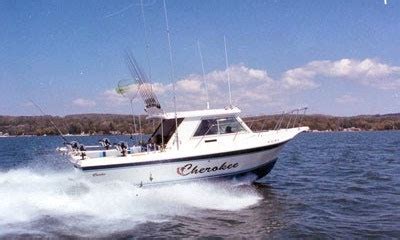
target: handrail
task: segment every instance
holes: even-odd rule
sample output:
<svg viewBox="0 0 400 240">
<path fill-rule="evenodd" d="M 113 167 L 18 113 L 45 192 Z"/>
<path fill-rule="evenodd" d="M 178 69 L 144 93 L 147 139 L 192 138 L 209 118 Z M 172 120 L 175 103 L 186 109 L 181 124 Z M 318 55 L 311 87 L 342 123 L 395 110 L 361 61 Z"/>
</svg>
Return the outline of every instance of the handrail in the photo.
<svg viewBox="0 0 400 240">
<path fill-rule="evenodd" d="M 269 116 L 265 114 L 257 116 L 251 116 L 249 120 L 244 120 L 249 127 L 250 128 L 255 132 L 263 132 L 264 128 L 267 123 L 268 118 L 272 119 L 275 124 L 273 130 L 277 130 L 284 129 L 293 128 L 297 126 L 300 127 L 304 116 L 305 115 L 308 108 L 306 107 L 301 107 L 303 108 L 299 108 L 288 111 L 282 111 L 280 114 L 270 115 Z M 257 122 L 261 123 L 261 128 L 256 129 L 252 129 L 253 125 Z M 286 124 L 283 126 L 281 125 Z"/>
</svg>

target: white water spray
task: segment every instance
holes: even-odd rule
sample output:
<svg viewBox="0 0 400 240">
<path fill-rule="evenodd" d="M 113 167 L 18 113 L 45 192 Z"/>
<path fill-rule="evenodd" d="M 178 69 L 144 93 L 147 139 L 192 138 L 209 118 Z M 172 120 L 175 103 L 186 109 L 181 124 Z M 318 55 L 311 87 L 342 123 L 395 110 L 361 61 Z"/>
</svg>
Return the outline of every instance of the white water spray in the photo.
<svg viewBox="0 0 400 240">
<path fill-rule="evenodd" d="M 124 182 L 118 182 L 93 183 L 83 180 L 75 180 L 75 174 L 71 171 L 60 173 L 51 172 L 40 173 L 27 169 L 18 169 L 0 173 L 0 237 L 5 234 L 34 233 L 37 229 L 36 223 L 49 229 L 56 228 L 59 232 L 59 226 L 47 223 L 48 219 L 56 219 L 58 223 L 62 225 L 62 229 L 66 232 L 72 231 L 80 236 L 93 236 L 89 229 L 96 229 L 96 234 L 105 234 L 111 232 L 128 230 L 141 223 L 166 221 L 175 216 L 195 216 L 204 209 L 208 209 L 220 211 L 236 211 L 257 204 L 261 198 L 254 188 L 250 187 L 244 189 L 235 187 L 228 182 L 198 182 L 170 185 L 162 185 L 154 187 L 140 188 Z"/>
</svg>

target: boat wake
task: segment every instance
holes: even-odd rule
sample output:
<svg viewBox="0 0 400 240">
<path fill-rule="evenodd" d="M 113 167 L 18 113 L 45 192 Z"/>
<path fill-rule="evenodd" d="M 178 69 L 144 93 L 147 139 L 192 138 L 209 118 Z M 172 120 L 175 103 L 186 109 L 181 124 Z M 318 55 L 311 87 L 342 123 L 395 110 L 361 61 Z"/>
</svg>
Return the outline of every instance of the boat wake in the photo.
<svg viewBox="0 0 400 240">
<path fill-rule="evenodd" d="M 83 180 L 74 180 L 74 172 L 39 172 L 29 169 L 16 169 L 6 172 L 0 172 L 0 236 L 44 236 L 88 236 L 94 236 L 93 228 L 100 237 L 112 232 L 133 229 L 136 225 L 147 222 L 163 222 L 177 216 L 195 215 L 204 209 L 223 211 L 236 211 L 257 204 L 262 198 L 253 186 L 248 184 L 242 184 L 223 181 L 219 182 L 196 182 L 140 188 L 125 182 L 114 181 L 116 182 L 93 183 Z"/>
</svg>

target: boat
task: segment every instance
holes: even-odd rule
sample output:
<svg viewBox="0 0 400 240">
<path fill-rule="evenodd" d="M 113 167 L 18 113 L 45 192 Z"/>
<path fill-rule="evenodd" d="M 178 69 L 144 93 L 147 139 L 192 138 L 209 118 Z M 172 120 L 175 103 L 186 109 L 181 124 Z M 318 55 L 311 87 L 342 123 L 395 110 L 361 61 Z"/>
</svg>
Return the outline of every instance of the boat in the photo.
<svg viewBox="0 0 400 240">
<path fill-rule="evenodd" d="M 125 57 L 126 63 L 137 88 L 138 95 L 134 89 L 132 96 L 140 95 L 144 102 L 147 119 L 158 121 L 159 125 L 146 141 L 129 146 L 127 143 L 122 142 L 113 144 L 107 139 L 100 141 L 101 146 L 84 146 L 76 142 L 65 142 L 66 146 L 58 149 L 68 155 L 71 162 L 77 171 L 93 181 L 115 180 L 116 179 L 126 181 L 140 186 L 154 184 L 249 175 L 254 176 L 254 180 L 264 177 L 272 170 L 283 147 L 298 134 L 310 128 L 297 126 L 299 112 L 304 110 L 305 114 L 306 108 L 294 110 L 298 114 L 288 113 L 290 118 L 285 127 L 281 128 L 284 114 L 279 120 L 274 128 L 269 130 L 253 131 L 240 116 L 242 110 L 232 104 L 230 88 L 229 73 L 228 80 L 230 101 L 228 106 L 224 108 L 210 109 L 208 101 L 206 109 L 191 111 L 177 111 L 175 97 L 174 98 L 174 111 L 168 112 L 164 111 L 153 90 L 151 82 L 136 61 L 131 52 L 127 51 Z M 123 95 L 132 90 L 132 85 L 120 84 L 116 91 Z M 172 70 L 172 62 L 171 47 L 165 1 L 164 1 L 170 57 L 170 64 Z M 228 63 L 226 49 L 226 41 L 224 37 L 226 62 L 228 69 Z M 171 78 L 173 81 L 173 73 L 171 69 Z M 132 105 L 132 97 L 129 101 Z M 175 96 L 175 88 L 173 83 Z"/>
<path fill-rule="evenodd" d="M 220 109 L 207 109 L 191 111 L 171 112 L 164 112 L 150 87 L 144 87 L 139 90 L 146 104 L 147 118 L 161 122 L 146 142 L 130 146 L 123 142 L 113 144 L 107 139 L 100 140 L 101 146 L 84 146 L 76 142 L 68 142 L 60 151 L 68 155 L 71 162 L 77 171 L 94 181 L 123 180 L 140 186 L 154 184 L 237 176 L 252 175 L 254 181 L 267 175 L 273 168 L 283 147 L 298 134 L 310 129 L 307 127 L 295 126 L 298 122 L 298 117 L 292 111 L 288 114 L 292 119 L 283 124 L 283 114 L 273 130 L 253 131 L 240 116 L 241 110 L 237 107 L 231 105 Z M 134 79 L 139 79 L 141 85 L 146 86 L 145 76 L 138 70 Z M 135 69 L 139 69 L 135 62 L 131 59 Z M 301 111 L 306 109 L 296 109 L 296 113 Z"/>
<path fill-rule="evenodd" d="M 95 181 L 112 180 L 118 179 L 141 185 L 223 177 L 243 176 L 245 174 L 252 174 L 255 180 L 263 177 L 271 171 L 277 160 L 279 153 L 285 145 L 299 133 L 309 130 L 308 127 L 296 127 L 254 132 L 249 127 L 240 117 L 241 109 L 231 106 L 221 109 L 209 109 L 194 111 L 176 112 L 176 120 L 174 112 L 148 116 L 148 118 L 157 118 L 162 121 L 146 143 L 141 145 L 129 146 L 123 143 L 106 146 L 103 139 L 103 145 L 98 149 L 88 150 L 77 142 L 68 145 L 62 150 L 70 156 L 70 160 L 76 170 Z M 177 129 L 175 125 L 175 119 L 177 123 Z"/>
</svg>

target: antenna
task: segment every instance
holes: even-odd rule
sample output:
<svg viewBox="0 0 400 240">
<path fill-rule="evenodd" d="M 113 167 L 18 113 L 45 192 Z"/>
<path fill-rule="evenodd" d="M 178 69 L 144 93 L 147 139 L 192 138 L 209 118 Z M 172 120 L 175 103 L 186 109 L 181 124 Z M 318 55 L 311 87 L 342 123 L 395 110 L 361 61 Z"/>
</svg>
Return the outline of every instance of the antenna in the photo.
<svg viewBox="0 0 400 240">
<path fill-rule="evenodd" d="M 198 39 L 197 44 L 198 50 L 201 62 L 202 72 L 202 76 L 205 88 L 207 101 L 207 109 L 211 108 L 210 107 L 209 97 L 207 81 L 206 82 L 205 73 L 203 59 L 203 58 L 202 54 L 199 40 Z"/>
<path fill-rule="evenodd" d="M 179 146 L 178 127 L 177 115 L 176 96 L 176 84 L 174 80 L 174 71 L 173 64 L 172 51 L 170 33 L 169 24 L 167 10 L 166 2 L 167 1 L 163 0 L 164 10 L 166 24 L 166 28 L 169 51 L 170 65 L 170 77 L 173 84 L 173 100 L 174 104 L 175 124 L 175 138 L 177 145 L 177 150 L 179 150 Z"/>
<path fill-rule="evenodd" d="M 151 67 L 149 53 L 150 44 L 149 44 L 147 32 L 146 21 L 144 10 L 143 0 L 140 0 L 141 6 L 141 11 L 143 24 L 144 32 L 145 45 L 146 53 L 146 58 L 148 66 L 148 74 L 150 80 L 151 78 Z"/>
<path fill-rule="evenodd" d="M 230 77 L 230 73 L 228 67 L 229 65 L 228 60 L 227 49 L 226 38 L 224 34 L 224 42 L 225 52 L 225 56 L 226 68 L 228 76 L 228 83 L 229 99 L 229 103 L 231 107 L 232 105 L 232 97 L 231 90 Z"/>
</svg>

